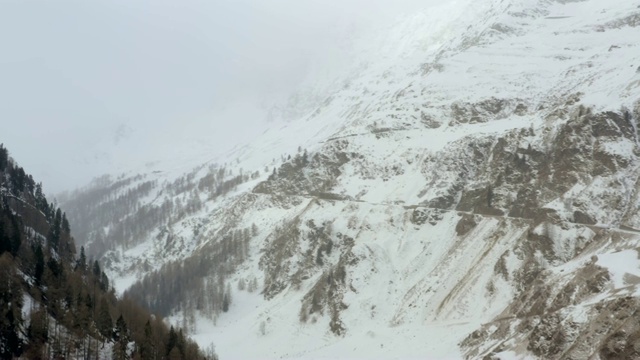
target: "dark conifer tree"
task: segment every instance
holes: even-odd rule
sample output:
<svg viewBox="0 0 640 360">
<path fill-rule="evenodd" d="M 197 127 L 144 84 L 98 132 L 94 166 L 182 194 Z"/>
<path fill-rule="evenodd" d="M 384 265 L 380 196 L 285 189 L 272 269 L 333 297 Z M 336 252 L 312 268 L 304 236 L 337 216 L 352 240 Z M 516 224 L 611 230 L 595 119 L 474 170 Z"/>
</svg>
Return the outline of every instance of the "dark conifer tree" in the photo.
<svg viewBox="0 0 640 360">
<path fill-rule="evenodd" d="M 63 271 L 63 267 L 61 265 L 54 257 L 50 257 L 48 261 L 47 262 L 47 267 L 50 271 L 54 279 L 50 279 L 54 281 L 56 280 L 61 276 Z M 54 284 L 51 285 L 60 285 L 56 283 Z"/>
<path fill-rule="evenodd" d="M 66 234 L 70 234 L 70 225 L 66 216 L 66 213 L 63 213 L 62 216 L 61 228 Z"/>
<path fill-rule="evenodd" d="M 178 340 L 178 337 L 173 326 L 171 326 L 170 329 L 167 342 L 166 343 L 166 355 L 168 356 L 177 344 Z"/>
<path fill-rule="evenodd" d="M 84 246 L 81 247 L 80 255 L 78 259 L 76 264 L 76 268 L 82 272 L 83 274 L 86 270 L 87 266 L 87 258 L 86 258 Z"/>
<path fill-rule="evenodd" d="M 7 149 L 6 148 L 5 149 L 3 144 L 0 144 L 0 171 L 4 171 L 8 164 L 8 161 L 9 157 Z"/>
<path fill-rule="evenodd" d="M 11 258 L 7 253 L 0 257 L 0 358 L 5 359 L 15 356 L 19 356 L 22 352 L 23 343 L 19 333 L 23 323 L 22 314 L 23 298 L 20 280 L 15 271 L 13 262 Z"/>
<path fill-rule="evenodd" d="M 153 331 L 149 319 L 144 326 L 144 337 L 142 341 L 139 346 L 139 350 L 140 356 L 142 360 L 151 360 L 155 358 L 155 351 L 154 338 Z"/>
<path fill-rule="evenodd" d="M 98 279 L 100 279 L 101 273 L 100 265 L 99 264 L 97 260 L 95 260 L 93 266 L 93 275 Z"/>
<path fill-rule="evenodd" d="M 48 240 L 54 250 L 59 251 L 60 249 L 61 230 L 61 226 L 62 218 L 60 209 L 56 209 L 58 210 L 54 212 L 53 223 L 51 226 L 49 231 Z"/>
<path fill-rule="evenodd" d="M 104 338 L 111 339 L 113 335 L 113 324 L 109 309 L 109 304 L 104 296 L 101 300 L 99 309 L 98 316 L 96 323 L 98 330 Z"/>
<path fill-rule="evenodd" d="M 37 244 L 36 247 L 34 254 L 35 252 L 35 263 L 34 278 L 37 285 L 41 285 L 42 281 L 42 275 L 43 277 L 45 262 L 41 244 Z"/>
<path fill-rule="evenodd" d="M 102 272 L 100 278 L 100 287 L 102 291 L 107 292 L 109 289 L 109 280 L 107 276 L 104 272 Z"/>
<path fill-rule="evenodd" d="M 42 358 L 42 350 L 43 346 L 49 339 L 49 324 L 47 312 L 42 308 L 41 308 L 31 313 L 29 326 L 27 330 L 27 337 L 29 340 L 29 348 L 27 351 L 27 358 L 34 359 Z"/>
<path fill-rule="evenodd" d="M 223 296 L 222 309 L 223 312 L 227 312 L 229 309 L 229 308 L 231 301 L 231 292 L 229 284 L 228 283 Z"/>
<path fill-rule="evenodd" d="M 44 195 L 42 188 L 42 183 L 38 183 L 35 188 L 35 202 L 36 208 L 43 212 L 46 217 L 49 210 L 49 205 Z"/>
<path fill-rule="evenodd" d="M 18 223 L 15 216 L 14 218 L 13 216 L 13 231 L 12 235 L 10 239 L 10 252 L 13 256 L 17 256 L 19 250 L 22 242 L 20 228 Z"/>
<path fill-rule="evenodd" d="M 0 255 L 9 250 L 10 248 L 10 241 L 8 236 L 6 236 L 4 222 L 2 218 L 0 218 Z"/>
<path fill-rule="evenodd" d="M 117 318 L 115 330 L 114 337 L 115 342 L 113 348 L 113 358 L 117 360 L 124 360 L 129 359 L 129 355 L 127 351 L 130 340 L 130 336 L 128 327 L 122 315 Z"/>
</svg>

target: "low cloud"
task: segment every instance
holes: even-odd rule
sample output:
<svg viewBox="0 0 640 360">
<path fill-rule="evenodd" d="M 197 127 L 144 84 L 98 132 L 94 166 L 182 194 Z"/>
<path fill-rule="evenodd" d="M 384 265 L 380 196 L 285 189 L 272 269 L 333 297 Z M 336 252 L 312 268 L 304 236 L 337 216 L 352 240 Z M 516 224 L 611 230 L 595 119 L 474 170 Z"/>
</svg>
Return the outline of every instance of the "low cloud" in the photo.
<svg viewBox="0 0 640 360">
<path fill-rule="evenodd" d="M 76 187 L 105 172 L 115 172 L 121 165 L 156 157 L 171 147 L 180 147 L 196 135 L 211 134 L 210 151 L 227 148 L 235 141 L 250 139 L 251 131 L 264 121 L 253 112 L 236 113 L 234 121 L 219 117 L 230 107 L 242 108 L 244 103 L 263 104 L 284 97 L 302 84 L 314 83 L 316 74 L 336 74 L 348 67 L 361 41 L 373 30 L 423 6 L 425 1 L 345 0 L 341 1 L 299 0 L 138 1 L 122 0 L 96 1 L 9 1 L 0 3 L 0 42 L 3 46 L 0 62 L 0 142 L 5 143 L 16 159 L 52 192 Z"/>
</svg>

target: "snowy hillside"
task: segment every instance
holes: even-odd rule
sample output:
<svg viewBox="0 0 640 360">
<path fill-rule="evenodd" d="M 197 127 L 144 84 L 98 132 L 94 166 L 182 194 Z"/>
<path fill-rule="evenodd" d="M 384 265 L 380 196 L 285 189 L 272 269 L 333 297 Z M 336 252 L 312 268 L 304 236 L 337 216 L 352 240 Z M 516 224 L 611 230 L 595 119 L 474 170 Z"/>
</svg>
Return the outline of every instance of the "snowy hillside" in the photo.
<svg viewBox="0 0 640 360">
<path fill-rule="evenodd" d="M 636 344 L 640 330 L 635 310 L 640 302 L 638 247 L 640 232 L 640 152 L 637 127 L 640 114 L 640 7 L 636 1 L 462 0 L 411 15 L 383 33 L 375 50 L 362 50 L 362 60 L 350 75 L 306 99 L 290 102 L 290 110 L 255 140 L 220 157 L 154 164 L 149 172 L 102 179 L 62 199 L 63 207 L 77 226 L 75 237 L 87 239 L 88 252 L 101 258 L 118 288 L 188 328 L 203 347 L 215 342 L 220 358 L 478 358 L 488 355 L 504 358 L 603 358 L 640 356 Z M 318 93 L 330 93 L 318 103 Z"/>
</svg>

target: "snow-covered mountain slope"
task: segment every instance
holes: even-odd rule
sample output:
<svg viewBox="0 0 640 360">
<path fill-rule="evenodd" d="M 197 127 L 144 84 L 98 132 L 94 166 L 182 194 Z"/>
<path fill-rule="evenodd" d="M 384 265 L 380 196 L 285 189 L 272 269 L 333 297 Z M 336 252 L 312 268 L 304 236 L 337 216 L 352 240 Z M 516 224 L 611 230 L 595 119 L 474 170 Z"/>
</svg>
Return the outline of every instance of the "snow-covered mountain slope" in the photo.
<svg viewBox="0 0 640 360">
<path fill-rule="evenodd" d="M 640 9 L 636 1 L 460 0 L 414 14 L 384 33 L 377 51 L 363 52 L 367 59 L 305 115 L 277 123 L 254 141 L 210 162 L 187 162 L 175 167 L 160 163 L 149 173 L 99 181 L 63 199 L 64 208 L 81 228 L 75 229 L 77 238 L 86 237 L 89 251 L 103 259 L 113 278 L 119 278 L 118 288 L 190 327 L 201 344 L 215 343 L 222 358 L 449 358 L 470 357 L 599 358 L 637 356 L 638 245 L 640 221 L 638 122 L 640 113 Z"/>
</svg>

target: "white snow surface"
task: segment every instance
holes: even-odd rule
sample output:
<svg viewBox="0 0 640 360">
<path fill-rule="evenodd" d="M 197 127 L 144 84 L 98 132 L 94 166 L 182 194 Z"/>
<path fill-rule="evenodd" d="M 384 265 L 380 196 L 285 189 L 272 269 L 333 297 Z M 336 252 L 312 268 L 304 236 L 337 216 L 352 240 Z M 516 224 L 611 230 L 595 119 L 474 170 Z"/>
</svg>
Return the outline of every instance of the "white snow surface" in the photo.
<svg viewBox="0 0 640 360">
<path fill-rule="evenodd" d="M 210 240 L 204 235 L 194 236 L 194 229 L 201 226 L 200 234 L 212 233 L 221 226 L 217 216 L 247 194 L 260 181 L 265 180 L 282 155 L 296 153 L 299 146 L 313 154 L 340 139 L 349 139 L 349 146 L 368 157 L 345 165 L 333 191 L 353 199 L 345 202 L 327 202 L 301 197 L 301 203 L 286 208 L 272 207 L 266 199 L 241 216 L 238 227 L 250 227 L 254 222 L 260 229 L 260 241 L 251 242 L 250 257 L 232 279 L 261 276 L 257 266 L 263 239 L 280 221 L 304 213 L 304 218 L 333 220 L 333 230 L 355 238 L 354 253 L 360 261 L 348 274 L 355 291 L 345 293 L 343 319 L 347 329 L 346 337 L 337 337 L 328 330 L 328 318 L 319 317 L 316 323 L 299 323 L 300 302 L 314 282 L 308 279 L 299 291 L 287 289 L 268 302 L 261 295 L 235 291 L 230 311 L 221 315 L 215 323 L 202 314 L 191 334 L 203 348 L 213 342 L 222 359 L 329 358 L 364 359 L 454 359 L 462 357 L 457 344 L 481 324 L 495 318 L 512 300 L 513 290 L 502 278 L 494 276 L 493 266 L 503 255 L 507 269 L 515 268 L 520 262 L 508 245 L 525 234 L 526 226 L 513 219 L 498 217 L 479 218 L 477 227 L 464 236 L 455 235 L 455 227 L 463 214 L 446 210 L 434 224 L 415 226 L 409 221 L 406 206 L 416 206 L 441 191 L 424 178 L 448 182 L 448 173 L 422 174 L 424 161 L 430 158 L 447 163 L 446 152 L 472 138 L 480 138 L 517 129 L 538 128 L 552 117 L 547 111 L 574 94 L 582 93 L 581 102 L 597 111 L 631 108 L 640 96 L 640 28 L 624 24 L 624 19 L 640 11 L 635 0 L 546 1 L 542 0 L 459 0 L 412 15 L 387 31 L 376 50 L 362 51 L 365 58 L 349 77 L 336 82 L 323 102 L 295 120 L 273 120 L 271 127 L 251 142 L 221 154 L 201 154 L 147 165 L 148 178 L 169 182 L 202 164 L 228 163 L 238 171 L 260 171 L 261 177 L 210 203 L 172 229 L 183 245 L 168 255 L 153 235 L 136 247 L 116 251 L 116 262 L 109 270 L 119 294 L 144 274 L 129 269 L 133 262 L 146 262 L 154 269 L 169 261 L 190 256 Z M 640 277 L 640 263 L 634 249 L 599 256 L 598 264 L 611 270 L 616 288 L 623 287 L 626 272 Z M 552 228 L 555 251 L 569 259 L 574 250 L 594 235 L 590 230 Z M 502 111 L 483 113 L 475 123 L 459 123 L 452 114 L 452 105 L 464 106 L 494 99 L 505 99 Z M 627 158 L 635 144 L 623 142 L 605 145 L 604 151 Z M 571 192 L 601 191 L 608 185 L 579 183 Z M 619 220 L 622 214 L 601 214 L 599 220 L 609 223 Z M 548 208 L 563 209 L 562 198 L 547 204 Z M 423 125 L 425 117 L 438 123 L 437 128 Z M 401 168 L 389 182 L 383 174 Z M 505 351 L 499 358 L 523 358 Z M 179 323 L 179 311 L 169 320 Z M 158 188 L 149 198 L 161 197 Z"/>
<path fill-rule="evenodd" d="M 220 317 L 215 325 L 203 318 L 199 319 L 197 325 L 198 331 L 193 338 L 202 345 L 214 343 L 219 354 L 227 359 L 266 359 L 273 358 L 296 359 L 302 358 L 309 359 L 423 359 L 425 354 L 429 354 L 429 359 L 457 359 L 461 356 L 456 350 L 456 343 L 462 334 L 466 334 L 480 324 L 476 323 L 435 323 L 398 327 L 381 327 L 374 324 L 369 328 L 363 327 L 361 331 L 346 338 L 336 337 L 321 326 L 300 324 L 297 319 L 297 314 L 290 311 L 282 311 L 282 307 L 297 306 L 297 298 L 283 301 L 274 301 L 279 305 L 265 307 L 260 295 L 239 292 L 234 300 L 234 312 Z M 240 328 L 244 329 L 241 337 L 236 331 Z M 260 330 L 263 325 L 264 333 Z"/>
<path fill-rule="evenodd" d="M 608 269 L 611 275 L 613 283 L 615 289 L 620 289 L 632 285 L 626 280 L 628 275 L 632 275 L 637 278 L 640 277 L 640 260 L 637 250 L 624 250 L 622 251 L 599 255 L 598 258 L 597 264 Z"/>
</svg>

